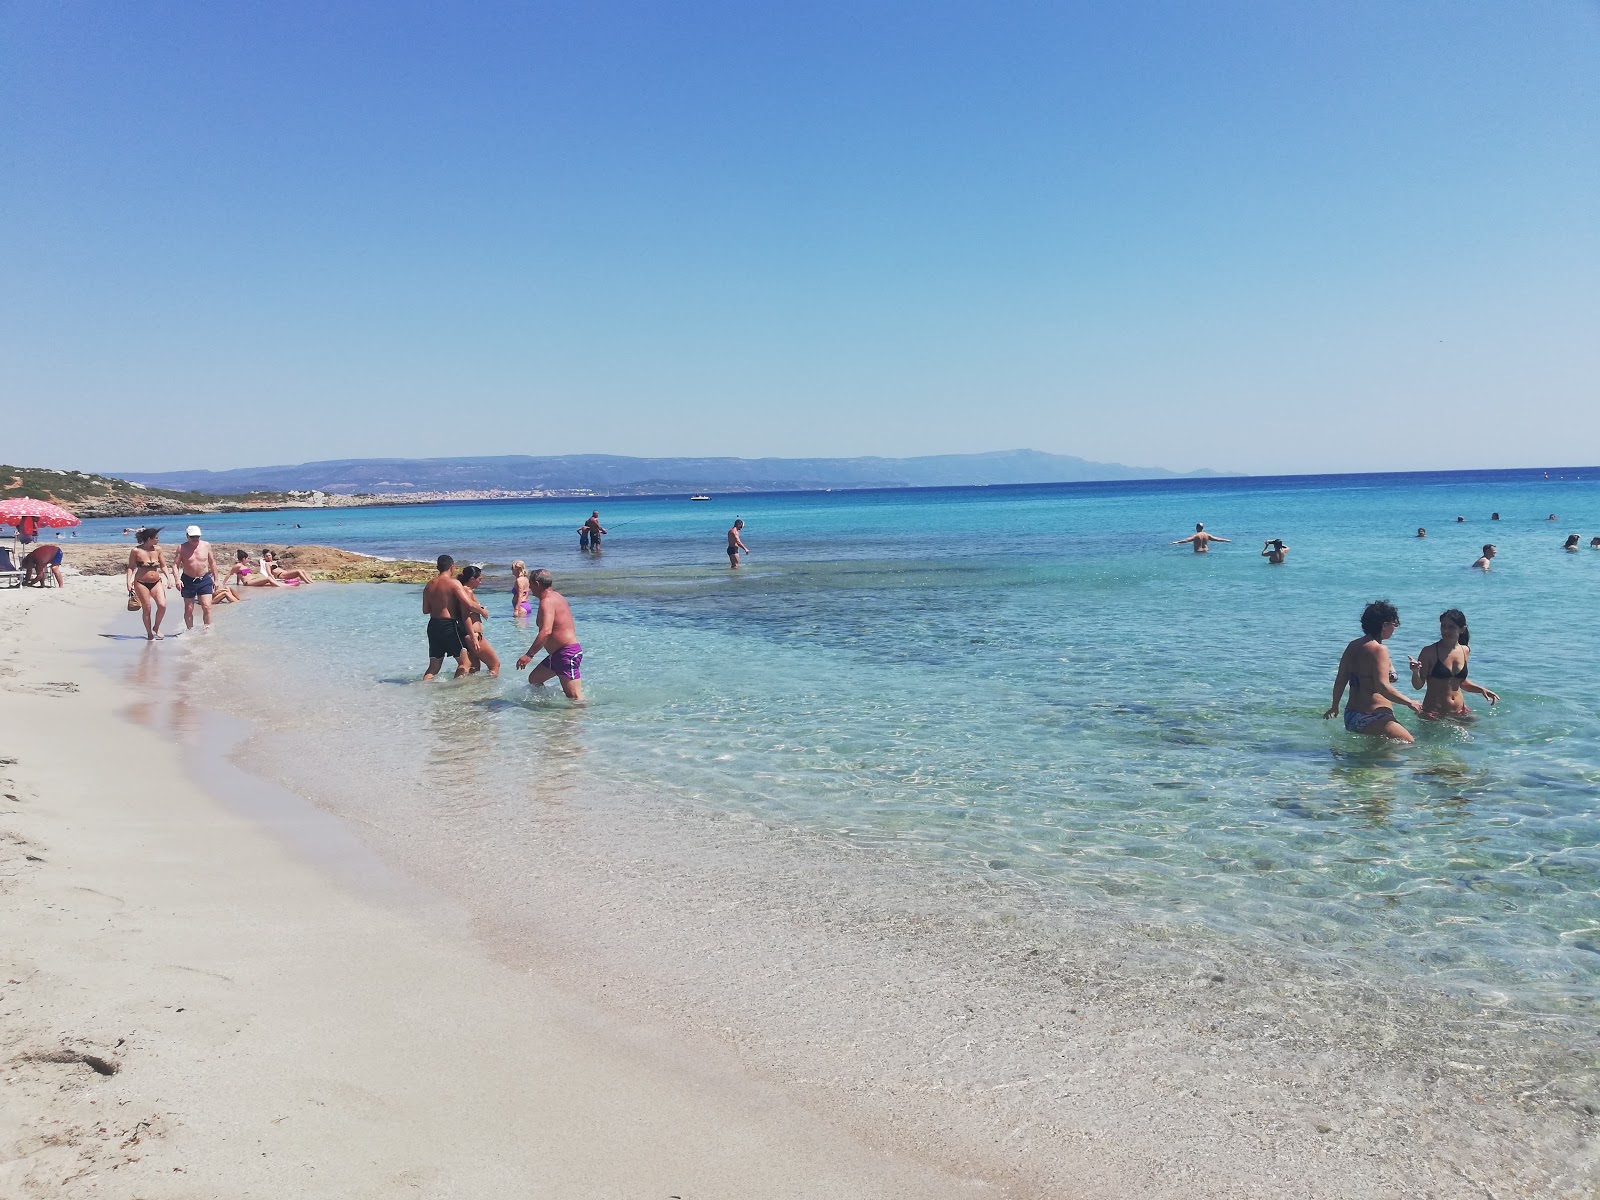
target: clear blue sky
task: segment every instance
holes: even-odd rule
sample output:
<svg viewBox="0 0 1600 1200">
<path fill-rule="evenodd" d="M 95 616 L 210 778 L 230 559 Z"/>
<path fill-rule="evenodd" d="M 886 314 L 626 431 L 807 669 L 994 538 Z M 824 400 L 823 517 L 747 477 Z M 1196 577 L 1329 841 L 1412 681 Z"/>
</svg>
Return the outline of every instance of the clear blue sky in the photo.
<svg viewBox="0 0 1600 1200">
<path fill-rule="evenodd" d="M 627 4 L 64 3 L 16 0 L 0 9 L 0 402 L 0 461 L 94 469 L 218 468 L 334 457 L 508 453 L 892 455 L 1030 447 L 1128 463 L 1270 472 L 1600 463 L 1600 6 L 1595 3 L 965 3 Z"/>
</svg>

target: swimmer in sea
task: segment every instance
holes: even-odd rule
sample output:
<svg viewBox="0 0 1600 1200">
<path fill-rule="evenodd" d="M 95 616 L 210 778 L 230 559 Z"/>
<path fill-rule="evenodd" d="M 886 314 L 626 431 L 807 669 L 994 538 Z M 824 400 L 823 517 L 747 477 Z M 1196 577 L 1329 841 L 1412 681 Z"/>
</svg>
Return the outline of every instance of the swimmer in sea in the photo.
<svg viewBox="0 0 1600 1200">
<path fill-rule="evenodd" d="M 1344 728 L 1355 734 L 1388 737 L 1408 744 L 1415 739 L 1396 719 L 1392 704 L 1402 705 L 1421 715 L 1422 706 L 1393 687 L 1398 678 L 1384 644 L 1400 625 L 1399 612 L 1386 599 L 1368 603 L 1361 616 L 1363 636 L 1348 643 L 1340 658 L 1330 706 L 1323 715 L 1326 720 L 1338 714 L 1340 701 L 1348 685 L 1349 700 L 1344 712 Z"/>
<path fill-rule="evenodd" d="M 1425 528 L 1419 527 L 1416 533 L 1416 538 L 1426 538 L 1427 534 Z"/>
<path fill-rule="evenodd" d="M 1423 648 L 1418 657 L 1408 659 L 1413 690 L 1427 688 L 1421 711 L 1428 718 L 1467 719 L 1471 714 L 1462 697 L 1463 692 L 1482 694 L 1493 706 L 1499 700 L 1497 694 L 1468 679 L 1469 632 L 1465 615 L 1459 609 L 1450 609 L 1440 615 L 1440 637 L 1438 641 Z"/>
<path fill-rule="evenodd" d="M 524 561 L 518 560 L 511 564 L 513 575 L 513 616 L 527 616 L 533 611 L 530 596 L 530 587 Z"/>
<path fill-rule="evenodd" d="M 1491 563 L 1498 553 L 1495 544 L 1483 544 L 1481 556 L 1472 564 L 1472 568 L 1488 572 L 1491 568 Z"/>
<path fill-rule="evenodd" d="M 1568 536 L 1564 544 L 1563 549 L 1569 552 L 1577 552 L 1580 547 L 1580 535 L 1575 533 Z"/>
<path fill-rule="evenodd" d="M 1600 536 L 1596 536 L 1591 538 L 1589 545 L 1590 549 L 1600 549 Z"/>
<path fill-rule="evenodd" d="M 1281 565 L 1285 562 L 1286 556 L 1290 549 L 1281 539 L 1268 539 L 1261 552 L 1261 556 L 1267 558 L 1270 565 Z"/>
<path fill-rule="evenodd" d="M 1227 543 L 1232 540 L 1205 532 L 1203 523 L 1197 523 L 1195 533 L 1183 539 L 1177 540 L 1169 544 L 1178 545 L 1192 543 L 1195 554 L 1207 553 L 1211 542 Z"/>
</svg>

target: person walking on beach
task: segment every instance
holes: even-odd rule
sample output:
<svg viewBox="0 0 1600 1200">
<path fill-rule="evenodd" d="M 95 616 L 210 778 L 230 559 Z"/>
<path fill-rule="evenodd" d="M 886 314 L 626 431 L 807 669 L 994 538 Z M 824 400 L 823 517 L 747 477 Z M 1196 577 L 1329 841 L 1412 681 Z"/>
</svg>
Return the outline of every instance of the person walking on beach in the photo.
<svg viewBox="0 0 1600 1200">
<path fill-rule="evenodd" d="M 475 604 L 464 611 L 465 627 L 463 640 L 472 663 L 469 673 L 476 673 L 484 667 L 488 667 L 491 677 L 498 677 L 500 660 L 485 636 L 483 630 L 483 619 L 488 613 L 477 600 L 476 588 L 482 577 L 481 567 L 469 564 L 461 569 L 457 580 L 466 588 Z"/>
<path fill-rule="evenodd" d="M 1490 570 L 1492 561 L 1497 556 L 1497 550 L 1495 544 L 1483 544 L 1481 556 L 1472 564 L 1472 569 L 1478 569 L 1486 572 Z"/>
<path fill-rule="evenodd" d="M 1463 691 L 1483 695 L 1493 707 L 1499 699 L 1497 694 L 1468 679 L 1469 632 L 1465 615 L 1458 609 L 1450 609 L 1440 615 L 1440 640 L 1421 649 L 1419 657 L 1408 659 L 1413 690 L 1426 688 L 1421 711 L 1425 716 L 1460 720 L 1472 716 L 1462 697 Z"/>
<path fill-rule="evenodd" d="M 1361 617 L 1363 636 L 1348 643 L 1340 659 L 1332 694 L 1332 702 L 1323 717 L 1329 719 L 1338 714 L 1340 701 L 1348 685 L 1349 701 L 1344 712 L 1344 728 L 1353 733 L 1371 736 L 1383 736 L 1409 744 L 1414 738 L 1396 719 L 1392 704 L 1400 704 L 1421 715 L 1422 706 L 1393 687 L 1398 678 L 1384 643 L 1400 625 L 1399 611 L 1387 600 L 1378 600 L 1366 605 Z"/>
<path fill-rule="evenodd" d="M 203 540 L 201 528 L 195 524 L 186 528 L 186 541 L 175 550 L 175 566 L 180 578 L 180 593 L 184 601 L 184 618 L 186 629 L 192 630 L 194 605 L 198 598 L 202 608 L 203 624 L 208 628 L 212 622 L 212 599 L 216 586 L 216 579 L 219 574 L 211 544 Z"/>
<path fill-rule="evenodd" d="M 727 545 L 726 550 L 730 563 L 731 568 L 737 570 L 740 566 L 740 552 L 749 553 L 748 547 L 742 542 L 741 533 L 744 526 L 742 519 L 736 519 L 727 532 Z"/>
<path fill-rule="evenodd" d="M 159 545 L 159 527 L 138 529 L 136 536 L 137 546 L 130 552 L 126 570 L 126 579 L 129 596 L 141 610 L 148 640 L 161 640 L 160 626 L 166 610 L 165 588 L 172 574 Z"/>
<path fill-rule="evenodd" d="M 538 606 L 537 631 L 532 646 L 516 661 L 516 670 L 522 670 L 542 648 L 547 655 L 529 675 L 530 686 L 541 687 L 552 678 L 559 678 L 563 693 L 573 701 L 582 703 L 581 666 L 582 648 L 577 639 L 573 617 L 567 600 L 554 590 L 549 572 L 540 568 L 530 574 L 530 585 Z"/>
<path fill-rule="evenodd" d="M 428 617 L 427 630 L 429 665 L 423 681 L 432 680 L 440 671 L 445 658 L 453 658 L 458 662 L 455 677 L 459 678 L 468 672 L 470 660 L 463 641 L 466 613 L 473 608 L 487 616 L 467 590 L 452 574 L 454 559 L 449 555 L 439 555 L 437 561 L 437 576 L 423 588 L 422 609 Z"/>
<path fill-rule="evenodd" d="M 1170 544 L 1177 545 L 1192 543 L 1194 552 L 1198 554 L 1207 553 L 1211 542 L 1227 543 L 1231 540 L 1206 532 L 1203 523 L 1197 523 L 1195 533 Z"/>
<path fill-rule="evenodd" d="M 1280 539 L 1268 539 L 1261 552 L 1261 556 L 1267 558 L 1270 565 L 1282 565 L 1290 548 Z"/>
</svg>

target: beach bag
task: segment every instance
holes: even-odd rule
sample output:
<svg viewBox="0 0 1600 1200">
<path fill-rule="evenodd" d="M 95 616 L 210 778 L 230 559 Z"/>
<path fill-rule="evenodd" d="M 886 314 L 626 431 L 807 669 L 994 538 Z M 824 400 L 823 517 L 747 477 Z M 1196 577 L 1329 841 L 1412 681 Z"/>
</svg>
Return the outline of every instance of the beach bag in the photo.
<svg viewBox="0 0 1600 1200">
<path fill-rule="evenodd" d="M 130 591 L 127 603 L 127 610 L 130 612 L 137 612 L 141 610 L 142 605 L 136 594 Z"/>
</svg>

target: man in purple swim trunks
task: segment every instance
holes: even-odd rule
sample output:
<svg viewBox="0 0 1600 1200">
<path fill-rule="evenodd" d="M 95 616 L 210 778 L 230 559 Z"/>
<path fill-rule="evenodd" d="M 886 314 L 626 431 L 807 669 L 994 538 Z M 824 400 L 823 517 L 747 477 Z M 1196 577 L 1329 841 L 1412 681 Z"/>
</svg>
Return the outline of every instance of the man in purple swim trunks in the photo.
<svg viewBox="0 0 1600 1200">
<path fill-rule="evenodd" d="M 537 632 L 534 642 L 516 664 L 518 671 L 526 666 L 540 649 L 545 650 L 547 655 L 529 675 L 530 685 L 541 687 L 552 678 L 559 678 L 563 692 L 572 701 L 583 702 L 580 671 L 582 648 L 576 637 L 574 621 L 567 600 L 553 589 L 551 576 L 547 570 L 540 569 L 530 573 L 528 577 L 533 598 L 537 604 Z"/>
</svg>

